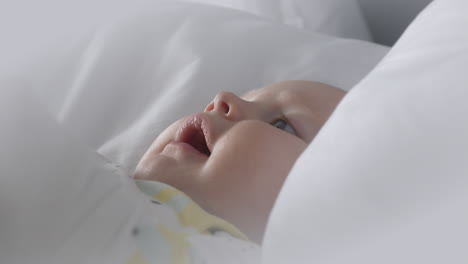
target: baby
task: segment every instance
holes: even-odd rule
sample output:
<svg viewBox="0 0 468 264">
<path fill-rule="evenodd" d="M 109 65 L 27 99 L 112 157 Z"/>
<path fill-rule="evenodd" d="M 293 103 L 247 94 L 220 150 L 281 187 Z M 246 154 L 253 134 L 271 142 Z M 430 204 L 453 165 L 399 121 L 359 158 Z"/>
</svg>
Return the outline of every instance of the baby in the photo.
<svg viewBox="0 0 468 264">
<path fill-rule="evenodd" d="M 191 115 L 175 122 L 160 134 L 141 159 L 135 171 L 134 178 L 147 181 L 156 181 L 173 187 L 186 195 L 207 212 L 222 219 L 236 227 L 251 240 L 261 243 L 269 215 L 279 192 L 289 172 L 296 160 L 314 138 L 345 94 L 342 90 L 322 83 L 306 81 L 284 81 L 251 91 L 239 97 L 232 93 L 222 92 L 216 95 L 212 102 L 207 105 L 204 112 Z"/>
</svg>

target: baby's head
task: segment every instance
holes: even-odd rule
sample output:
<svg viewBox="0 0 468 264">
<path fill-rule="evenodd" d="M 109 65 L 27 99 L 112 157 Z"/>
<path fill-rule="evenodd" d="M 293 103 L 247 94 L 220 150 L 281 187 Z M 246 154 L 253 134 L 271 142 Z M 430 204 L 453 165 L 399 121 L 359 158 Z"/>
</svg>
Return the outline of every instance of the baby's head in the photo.
<svg viewBox="0 0 468 264">
<path fill-rule="evenodd" d="M 251 91 L 240 97 L 228 92 L 219 93 L 203 112 L 178 120 L 161 133 L 146 152 L 136 168 L 135 178 L 139 179 L 160 181 L 181 190 L 207 211 L 232 223 L 254 240 L 261 241 L 268 217 L 278 194 L 287 176 L 295 161 L 316 135 L 345 94 L 342 90 L 325 84 L 307 81 L 285 81 Z"/>
</svg>

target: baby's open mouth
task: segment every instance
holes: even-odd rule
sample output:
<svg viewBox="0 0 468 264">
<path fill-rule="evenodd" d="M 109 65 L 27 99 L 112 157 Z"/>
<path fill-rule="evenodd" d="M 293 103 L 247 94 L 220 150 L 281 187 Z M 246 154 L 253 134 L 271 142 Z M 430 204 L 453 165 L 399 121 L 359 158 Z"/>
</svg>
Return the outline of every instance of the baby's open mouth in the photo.
<svg viewBox="0 0 468 264">
<path fill-rule="evenodd" d="M 206 142 L 205 137 L 202 130 L 200 129 L 190 129 L 190 131 L 188 131 L 186 139 L 182 141 L 189 144 L 201 153 L 210 156 L 211 153 L 207 146 Z"/>
<path fill-rule="evenodd" d="M 190 145 L 199 152 L 209 157 L 212 154 L 208 146 L 206 138 L 206 134 L 203 128 L 203 123 L 201 119 L 196 117 L 189 120 L 183 124 L 179 133 L 177 141 L 186 143 Z"/>
</svg>

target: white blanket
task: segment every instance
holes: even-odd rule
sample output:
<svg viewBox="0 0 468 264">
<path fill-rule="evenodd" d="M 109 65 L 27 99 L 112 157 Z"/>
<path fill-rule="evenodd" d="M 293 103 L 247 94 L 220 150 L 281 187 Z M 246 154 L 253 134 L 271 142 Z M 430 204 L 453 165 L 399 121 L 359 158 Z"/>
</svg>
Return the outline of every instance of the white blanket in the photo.
<svg viewBox="0 0 468 264">
<path fill-rule="evenodd" d="M 265 263 L 285 263 L 294 258 L 296 263 L 325 263 L 330 264 L 353 263 L 423 263 L 427 264 L 450 263 L 467 263 L 468 225 L 468 167 L 467 76 L 468 60 L 468 2 L 464 0 L 434 1 L 412 24 L 390 52 L 374 70 L 344 98 L 332 116 L 294 166 L 278 199 L 270 219 L 264 246 Z"/>
</svg>

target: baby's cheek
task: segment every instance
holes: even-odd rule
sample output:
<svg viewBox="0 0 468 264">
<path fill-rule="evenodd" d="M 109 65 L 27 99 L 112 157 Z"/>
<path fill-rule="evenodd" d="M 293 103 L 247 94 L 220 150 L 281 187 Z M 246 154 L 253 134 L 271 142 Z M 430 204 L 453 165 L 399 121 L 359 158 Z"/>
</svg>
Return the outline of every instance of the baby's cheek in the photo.
<svg viewBox="0 0 468 264">
<path fill-rule="evenodd" d="M 203 194 L 208 202 L 204 205 L 212 212 L 220 217 L 232 222 L 242 228 L 251 226 L 252 222 L 265 223 L 279 191 L 294 162 L 306 147 L 306 143 L 292 135 L 286 133 L 268 124 L 256 121 L 249 122 L 245 121 L 237 124 L 219 138 L 214 149 L 201 174 L 204 190 Z"/>
<path fill-rule="evenodd" d="M 280 162 L 281 161 L 294 161 L 302 152 L 306 148 L 307 144 L 302 140 L 296 136 L 263 122 L 254 122 L 250 125 L 253 127 L 249 130 L 250 137 L 248 137 L 248 144 L 252 146 L 256 146 L 256 150 L 258 154 L 263 154 L 262 158 L 265 162 L 274 161 Z"/>
<path fill-rule="evenodd" d="M 224 170 L 235 175 L 233 177 L 244 180 L 245 182 L 256 183 L 267 181 L 267 183 L 274 182 L 277 177 L 282 183 L 282 179 L 286 176 L 297 158 L 307 146 L 305 142 L 293 135 L 285 132 L 266 123 L 258 121 L 245 121 L 237 124 L 228 131 L 217 143 L 213 156 L 217 158 L 216 164 L 211 164 L 219 170 Z"/>
</svg>

